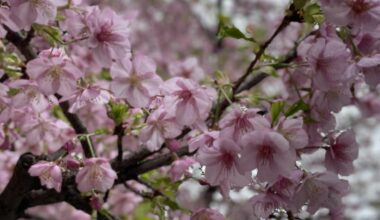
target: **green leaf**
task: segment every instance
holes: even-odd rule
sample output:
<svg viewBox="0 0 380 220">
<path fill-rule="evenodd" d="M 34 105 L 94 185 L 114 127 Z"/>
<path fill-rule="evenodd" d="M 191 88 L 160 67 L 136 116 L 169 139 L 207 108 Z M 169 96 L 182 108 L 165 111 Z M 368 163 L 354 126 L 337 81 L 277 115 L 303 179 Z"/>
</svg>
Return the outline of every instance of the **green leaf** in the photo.
<svg viewBox="0 0 380 220">
<path fill-rule="evenodd" d="M 95 135 L 110 134 L 110 131 L 106 128 L 99 128 L 97 129 L 96 129 L 94 133 Z"/>
<path fill-rule="evenodd" d="M 305 6 L 308 1 L 309 0 L 294 0 L 293 3 L 296 9 L 299 10 L 301 9 Z"/>
<path fill-rule="evenodd" d="M 109 70 L 103 69 L 100 73 L 99 77 L 104 80 L 111 81 L 112 79 L 111 75 Z"/>
<path fill-rule="evenodd" d="M 68 122 L 68 121 L 66 117 L 63 112 L 62 108 L 59 106 L 57 105 L 53 107 L 51 112 L 53 115 L 55 117 L 64 121 Z"/>
<path fill-rule="evenodd" d="M 220 19 L 220 26 L 218 32 L 218 37 L 221 38 L 230 37 L 236 39 L 243 39 L 252 42 L 256 42 L 252 37 L 248 37 L 238 29 L 238 28 L 231 24 L 228 24 L 228 19 L 224 17 L 223 17 L 221 18 Z"/>
<path fill-rule="evenodd" d="M 153 218 L 152 217 L 148 217 L 147 213 L 152 213 L 154 208 L 152 201 L 146 200 L 145 200 L 137 206 L 134 210 L 133 215 L 133 219 L 136 220 L 153 220 Z"/>
<path fill-rule="evenodd" d="M 299 111 L 306 111 L 310 108 L 309 107 L 303 100 L 300 100 L 296 102 L 291 106 L 289 107 L 285 114 L 286 117 L 292 116 L 293 115 Z"/>
<path fill-rule="evenodd" d="M 18 94 L 21 90 L 21 89 L 14 88 L 10 88 L 7 93 L 8 96 L 14 96 Z"/>
<path fill-rule="evenodd" d="M 304 12 L 305 23 L 306 22 L 312 24 L 316 23 L 320 23 L 324 21 L 324 17 L 320 7 L 316 2 L 315 4 L 311 4 L 305 7 Z"/>
<path fill-rule="evenodd" d="M 266 67 L 262 67 L 260 70 L 260 71 L 265 73 L 269 75 L 274 77 L 278 77 L 278 74 L 276 69 L 272 66 L 264 66 Z"/>
<path fill-rule="evenodd" d="M 122 123 L 126 117 L 127 117 L 129 108 L 126 104 L 113 102 L 111 102 L 109 103 L 110 109 L 109 113 L 108 111 L 108 116 L 112 119 L 113 119 L 116 124 L 118 125 Z"/>
<path fill-rule="evenodd" d="M 312 124 L 317 122 L 312 118 L 309 116 L 307 116 L 303 118 L 304 124 Z"/>
<path fill-rule="evenodd" d="M 59 28 L 54 26 L 44 25 L 43 25 L 35 23 L 33 24 L 33 28 L 37 34 L 44 38 L 50 45 L 54 46 L 66 44 L 63 41 L 61 37 L 61 32 Z"/>
<path fill-rule="evenodd" d="M 280 115 L 284 108 L 285 104 L 285 102 L 281 101 L 277 102 L 272 103 L 271 109 L 272 121 L 272 125 L 276 124 L 277 120 L 278 120 Z"/>
</svg>

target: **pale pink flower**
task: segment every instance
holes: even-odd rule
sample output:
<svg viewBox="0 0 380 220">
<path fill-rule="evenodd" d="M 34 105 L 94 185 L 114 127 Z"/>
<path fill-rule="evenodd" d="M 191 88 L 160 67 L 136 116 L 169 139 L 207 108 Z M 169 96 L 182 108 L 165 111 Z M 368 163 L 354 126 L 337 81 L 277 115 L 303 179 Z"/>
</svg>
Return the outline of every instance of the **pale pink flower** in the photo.
<svg viewBox="0 0 380 220">
<path fill-rule="evenodd" d="M 342 86 L 348 84 L 353 77 L 350 71 L 346 71 L 350 65 L 349 61 L 350 55 L 345 44 L 338 40 L 334 39 L 318 38 L 308 51 L 307 57 L 306 58 L 314 72 L 313 77 L 313 82 L 318 89 L 323 90 L 329 90 L 338 86 Z"/>
<path fill-rule="evenodd" d="M 345 25 L 351 25 L 355 28 L 362 28 L 368 30 L 374 29 L 379 26 L 380 20 L 380 3 L 376 0 L 342 0 L 338 1 L 334 0 L 321 0 L 321 5 L 327 20 L 328 21 L 335 24 L 340 26 Z"/>
<path fill-rule="evenodd" d="M 277 181 L 272 184 L 268 190 L 271 192 L 273 192 L 277 195 L 281 197 L 281 199 L 282 199 L 288 203 L 289 203 L 295 192 L 303 176 L 303 171 L 298 170 L 294 170 L 291 174 L 292 175 L 280 177 Z"/>
<path fill-rule="evenodd" d="M 174 116 L 170 115 L 164 108 L 159 108 L 150 114 L 147 120 L 146 125 L 141 131 L 140 136 L 140 140 L 145 143 L 148 149 L 152 151 L 158 150 L 167 138 L 174 138 L 181 134 L 182 130 L 182 126 L 177 124 Z"/>
<path fill-rule="evenodd" d="M 355 139 L 355 134 L 350 130 L 349 130 L 337 135 L 339 136 L 330 135 L 329 139 L 329 143 L 330 147 L 326 150 L 325 159 L 325 164 L 327 169 L 335 173 L 343 175 L 348 175 L 353 173 L 354 169 L 353 162 L 358 156 L 358 145 Z"/>
<path fill-rule="evenodd" d="M 136 207 L 143 199 L 139 196 L 134 193 L 130 192 L 127 191 L 124 186 L 117 186 L 111 190 L 109 196 L 109 198 L 107 202 L 109 209 L 113 214 L 122 216 L 123 215 L 129 214 L 133 212 Z"/>
<path fill-rule="evenodd" d="M 369 117 L 376 116 L 380 115 L 380 98 L 378 95 L 372 93 L 365 95 L 365 96 L 358 99 L 357 102 L 359 108 L 361 112 L 364 117 Z"/>
<path fill-rule="evenodd" d="M 47 95 L 51 95 L 58 92 L 61 95 L 66 96 L 70 95 L 74 93 L 76 88 L 76 80 L 83 76 L 83 74 L 70 60 L 64 53 L 63 50 L 57 49 L 49 50 L 42 51 L 37 58 L 30 61 L 27 65 L 27 72 L 31 79 L 35 80 L 39 86 L 41 92 Z"/>
<path fill-rule="evenodd" d="M 195 163 L 195 160 L 190 157 L 184 157 L 173 162 L 169 171 L 168 172 L 170 179 L 174 182 L 180 180 L 183 175 L 188 173 L 187 171 L 191 165 Z"/>
<path fill-rule="evenodd" d="M 203 208 L 198 210 L 194 213 L 193 213 L 190 219 L 191 220 L 225 220 L 225 218 L 222 214 L 215 210 L 207 208 Z"/>
<path fill-rule="evenodd" d="M 203 150 L 198 152 L 197 161 L 202 165 L 206 166 L 205 176 L 208 183 L 212 185 L 223 185 L 223 187 L 227 187 L 228 189 L 232 187 L 240 187 L 246 185 L 250 182 L 250 172 L 242 172 L 240 166 L 241 166 L 239 154 L 241 151 L 240 147 L 234 142 L 230 139 L 224 139 L 222 138 L 217 141 L 215 148 L 206 148 Z"/>
<path fill-rule="evenodd" d="M 380 82 L 380 73 L 379 75 L 380 67 L 380 54 L 377 54 L 370 57 L 362 57 L 357 64 L 358 68 L 359 66 L 363 72 L 365 80 L 365 82 L 371 87 L 369 88 L 375 89 Z"/>
<path fill-rule="evenodd" d="M 116 97 L 120 98 L 124 98 L 134 107 L 146 107 L 150 102 L 152 97 L 158 94 L 159 90 L 159 87 L 162 82 L 161 78 L 156 74 L 156 65 L 153 60 L 145 56 L 141 55 L 133 56 L 133 60 L 132 62 L 127 58 L 119 61 L 112 65 L 111 69 L 111 73 L 113 80 L 111 84 L 111 89 L 114 93 Z"/>
<path fill-rule="evenodd" d="M 52 117 L 50 115 L 48 112 L 37 113 L 29 111 L 25 108 L 23 113 L 17 118 L 16 123 L 20 129 L 20 133 L 25 136 L 27 145 L 35 147 L 38 146 L 44 147 L 48 146 L 50 150 L 55 150 L 70 140 L 75 137 L 75 131 L 65 122 Z"/>
<path fill-rule="evenodd" d="M 10 100 L 7 96 L 7 94 L 9 90 L 8 86 L 4 85 L 5 84 L 0 84 L 0 123 L 6 122 L 10 117 L 12 112 L 12 110 L 10 106 Z"/>
<path fill-rule="evenodd" d="M 90 12 L 80 10 L 76 10 L 72 8 L 64 10 L 63 14 L 65 19 L 64 20 L 59 22 L 59 27 L 60 25 L 61 29 L 66 31 L 71 35 L 74 37 L 78 37 L 79 36 L 84 35 L 87 30 L 86 19 L 86 15 Z"/>
<path fill-rule="evenodd" d="M 58 192 L 62 191 L 61 190 L 62 180 L 62 173 L 60 167 L 56 164 L 53 162 L 41 161 L 31 166 L 28 171 L 31 176 L 36 176 L 40 178 L 41 184 L 45 186 L 49 189 L 55 188 L 54 189 Z"/>
<path fill-rule="evenodd" d="M 253 213 L 256 217 L 263 218 L 268 218 L 270 214 L 272 214 L 275 210 L 276 209 L 281 208 L 285 206 L 285 202 L 278 196 L 276 194 L 269 192 L 265 192 L 267 193 L 261 193 L 252 197 L 249 202 L 252 205 L 253 209 Z"/>
<path fill-rule="evenodd" d="M 284 118 L 281 118 L 279 123 L 277 127 L 277 131 L 283 135 L 288 141 L 291 147 L 295 149 L 300 149 L 304 147 L 308 144 L 308 136 L 306 132 L 303 128 L 303 118 L 293 118 L 295 119 L 288 118 L 282 117 Z"/>
<path fill-rule="evenodd" d="M 57 7 L 65 5 L 65 1 L 61 0 L 10 0 L 11 18 L 21 29 L 29 30 L 33 23 L 37 23 L 47 25 L 51 21 L 55 20 L 57 13 Z"/>
<path fill-rule="evenodd" d="M 218 134 L 221 132 L 217 131 L 206 131 L 206 132 L 190 139 L 189 142 L 189 151 L 192 152 L 193 152 L 200 148 L 207 148 L 214 147 L 215 140 L 217 140 L 218 139 L 220 135 Z"/>
<path fill-rule="evenodd" d="M 240 142 L 243 147 L 242 154 L 241 152 L 242 157 L 239 162 L 243 171 L 250 171 L 257 168 L 257 179 L 261 182 L 273 182 L 280 176 L 289 176 L 294 168 L 296 157 L 294 149 L 290 149 L 289 143 L 282 135 L 276 132 L 267 130 L 268 131 L 254 131 L 246 134 Z"/>
<path fill-rule="evenodd" d="M 176 77 L 165 82 L 162 88 L 163 91 L 166 96 L 164 100 L 166 107 L 172 109 L 173 112 L 175 112 L 177 122 L 182 125 L 191 125 L 200 120 L 205 120 L 207 117 L 212 107 L 212 103 L 216 95 L 215 91 L 209 88 L 202 87 L 193 81 L 192 80 Z"/>
<path fill-rule="evenodd" d="M 51 105 L 48 100 L 40 91 L 38 85 L 34 82 L 30 80 L 16 80 L 9 83 L 9 86 L 13 89 L 17 91 L 17 94 L 13 95 L 11 98 L 11 103 L 12 107 L 17 108 L 21 108 L 30 105 L 35 111 L 40 112 L 47 110 Z"/>
<path fill-rule="evenodd" d="M 222 129 L 221 134 L 223 136 L 227 135 L 228 137 L 232 137 L 236 142 L 245 134 L 255 129 L 256 122 L 259 122 L 260 119 L 256 120 L 256 118 L 262 117 L 256 113 L 261 110 L 255 108 L 247 109 L 242 107 L 236 106 L 229 112 L 223 116 L 219 123 L 219 127 Z M 268 120 L 268 125 L 270 128 L 270 123 Z"/>
<path fill-rule="evenodd" d="M 94 59 L 94 55 L 91 50 L 85 47 L 78 46 L 77 44 L 74 44 L 70 52 L 71 52 L 71 57 L 74 64 L 83 72 L 87 75 L 94 75 L 94 73 L 100 73 L 102 70 L 102 66 L 98 64 L 98 62 Z"/>
<path fill-rule="evenodd" d="M 67 99 L 74 99 L 74 100 L 69 110 L 69 112 L 73 113 L 77 111 L 85 106 L 90 105 L 103 105 L 108 103 L 113 96 L 110 92 L 106 90 L 94 85 L 90 85 L 90 86 L 81 89 L 77 91 L 74 95 Z"/>
<path fill-rule="evenodd" d="M 103 105 L 88 105 L 83 107 L 76 112 L 85 126 L 86 126 L 89 132 L 94 132 L 98 129 L 100 128 L 104 128 L 113 129 L 114 125 L 114 123 L 112 119 L 108 117 L 106 107 Z"/>
<path fill-rule="evenodd" d="M 199 65 L 197 58 L 193 57 L 191 57 L 179 62 L 171 63 L 169 66 L 169 73 L 173 76 L 178 76 L 186 78 L 191 79 L 198 82 L 204 78 L 204 72 L 202 68 Z"/>
<path fill-rule="evenodd" d="M 110 67 L 112 63 L 112 59 L 120 59 L 126 57 L 130 58 L 129 25 L 129 20 L 123 18 L 119 16 L 110 8 L 100 9 L 97 6 L 87 17 L 87 23 L 89 30 L 90 34 L 89 43 L 89 47 L 92 48 L 93 54 L 98 63 L 104 67 Z"/>
<path fill-rule="evenodd" d="M 20 153 L 18 152 L 6 150 L 7 151 L 2 151 L 0 155 L 0 191 L 3 191 L 5 187 L 6 187 L 14 172 L 14 169 L 18 160 L 20 156 Z"/>
<path fill-rule="evenodd" d="M 312 111 L 323 112 L 333 112 L 338 113 L 341 109 L 343 106 L 348 105 L 351 103 L 351 97 L 352 97 L 350 89 L 345 87 L 341 87 L 343 88 L 336 88 L 332 90 L 324 91 L 314 91 L 313 95 L 310 101 L 310 103 Z"/>
<path fill-rule="evenodd" d="M 19 29 L 17 26 L 10 17 L 10 11 L 7 9 L 1 7 L 0 10 L 0 38 L 4 38 L 5 37 L 7 32 L 4 28 L 3 25 L 5 25 L 9 28 L 14 31 L 19 31 Z M 0 78 L 1 76 L 1 69 L 0 71 Z"/>
<path fill-rule="evenodd" d="M 341 198 L 348 193 L 349 189 L 349 185 L 347 181 L 339 179 L 337 175 L 330 172 L 324 173 L 316 173 L 310 174 L 300 183 L 302 183 L 298 188 L 293 200 L 292 205 L 295 212 L 304 205 L 307 204 L 307 211 L 313 215 L 319 208 L 323 207 L 335 209 L 342 206 Z"/>
<path fill-rule="evenodd" d="M 88 192 L 92 190 L 96 190 L 100 192 L 105 192 L 112 187 L 117 176 L 116 172 L 112 169 L 109 163 L 106 159 L 102 158 L 89 158 L 84 161 L 84 167 L 77 173 L 75 181 L 76 181 L 78 190 L 82 192 Z"/>
</svg>

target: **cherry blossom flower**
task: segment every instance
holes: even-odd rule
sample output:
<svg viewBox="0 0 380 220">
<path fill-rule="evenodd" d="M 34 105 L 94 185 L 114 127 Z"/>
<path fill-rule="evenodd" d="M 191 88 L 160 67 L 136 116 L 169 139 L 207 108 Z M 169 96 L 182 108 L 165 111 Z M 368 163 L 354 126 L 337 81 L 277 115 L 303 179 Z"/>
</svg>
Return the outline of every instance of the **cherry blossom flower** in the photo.
<svg viewBox="0 0 380 220">
<path fill-rule="evenodd" d="M 62 0 L 36 0 L 32 1 L 26 0 L 11 0 L 9 1 L 11 8 L 11 18 L 20 28 L 24 29 L 29 30 L 33 23 L 37 23 L 47 25 L 51 21 L 55 20 L 57 13 L 57 7 L 64 5 L 66 1 Z"/>
<path fill-rule="evenodd" d="M 358 106 L 363 116 L 368 117 L 376 116 L 380 115 L 380 98 L 376 94 L 370 93 L 362 97 L 357 100 Z"/>
<path fill-rule="evenodd" d="M 9 90 L 8 86 L 4 85 L 5 84 L 0 84 L 0 123 L 6 122 L 10 117 L 12 112 L 12 110 L 10 106 L 10 100 L 7 96 L 7 94 Z"/>
<path fill-rule="evenodd" d="M 200 86 L 191 80 L 178 77 L 175 77 L 165 82 L 162 88 L 163 91 L 166 96 L 164 101 L 167 108 L 171 111 L 175 112 L 177 122 L 182 125 L 192 125 L 197 121 L 206 119 L 212 107 L 212 102 L 216 95 L 215 91 L 211 89 L 204 88 Z"/>
<path fill-rule="evenodd" d="M 195 151 L 200 148 L 207 148 L 214 147 L 215 140 L 216 141 L 219 137 L 219 131 L 207 131 L 202 134 L 195 137 L 189 140 L 189 151 L 191 152 Z"/>
<path fill-rule="evenodd" d="M 290 145 L 290 147 L 297 149 L 299 149 L 305 147 L 308 143 L 308 137 L 306 132 L 303 128 L 303 119 L 301 118 L 290 119 L 288 118 L 281 118 L 277 128 L 277 131 L 283 135 L 288 141 Z"/>
<path fill-rule="evenodd" d="M 197 155 L 197 161 L 202 165 L 206 166 L 205 176 L 208 183 L 212 185 L 222 185 L 227 188 L 236 187 L 247 185 L 250 181 L 250 176 L 249 172 L 241 172 L 242 169 L 240 167 L 242 164 L 238 162 L 240 161 L 239 154 L 241 151 L 240 147 L 230 139 L 224 139 L 222 138 L 217 141 L 215 148 L 207 148 L 201 151 Z"/>
<path fill-rule="evenodd" d="M 169 171 L 169 176 L 173 182 L 180 180 L 183 175 L 187 173 L 188 168 L 193 164 L 195 163 L 195 160 L 190 157 L 185 157 L 180 159 L 179 159 L 174 162 L 173 163 Z"/>
<path fill-rule="evenodd" d="M 344 0 L 340 1 L 328 0 L 321 0 L 321 5 L 326 17 L 328 21 L 337 25 L 352 25 L 357 28 L 364 28 L 368 30 L 377 27 L 380 21 L 380 3 L 375 0 Z"/>
<path fill-rule="evenodd" d="M 199 210 L 198 210 L 191 216 L 190 220 L 206 220 L 204 219 L 211 220 L 225 220 L 224 216 L 222 214 L 215 210 L 207 208 L 203 208 Z"/>
<path fill-rule="evenodd" d="M 35 147 L 40 146 L 41 148 L 46 145 L 48 145 L 50 150 L 56 150 L 75 136 L 75 131 L 65 122 L 61 120 L 58 120 L 50 116 L 48 112 L 45 112 L 37 114 L 26 109 L 25 108 L 23 113 L 18 117 L 17 122 L 18 127 L 20 128 L 21 134 L 25 136 L 26 140 L 28 146 L 33 146 Z M 35 153 L 41 153 L 39 150 Z"/>
<path fill-rule="evenodd" d="M 379 75 L 380 67 L 380 54 L 378 54 L 368 57 L 362 57 L 357 64 L 357 65 L 363 72 L 365 79 L 366 83 L 371 87 L 369 88 L 375 89 L 380 82 L 380 73 Z"/>
<path fill-rule="evenodd" d="M 291 200 L 303 176 L 303 172 L 299 170 L 294 170 L 291 174 L 290 176 L 283 176 L 277 179 L 277 181 L 272 184 L 269 188 L 268 191 L 275 193 L 278 196 L 287 204 L 291 203 Z"/>
<path fill-rule="evenodd" d="M 181 134 L 182 127 L 176 123 L 175 117 L 171 115 L 163 108 L 159 108 L 150 114 L 147 120 L 147 125 L 141 131 L 140 140 L 145 143 L 148 149 L 152 151 L 158 150 L 164 142 L 166 138 L 174 138 Z"/>
<path fill-rule="evenodd" d="M 251 198 L 249 202 L 252 205 L 253 209 L 253 214 L 258 217 L 261 218 L 268 218 L 270 214 L 271 214 L 277 209 L 282 207 L 286 204 L 280 197 L 275 194 L 270 192 L 265 192 L 267 193 L 261 193 Z"/>
<path fill-rule="evenodd" d="M 100 192 L 105 192 L 113 186 L 114 182 L 117 177 L 116 173 L 111 167 L 109 163 L 106 159 L 100 158 L 89 158 L 84 161 L 84 168 L 80 169 L 75 179 L 77 186 L 78 190 L 82 192 L 88 192 L 92 190 L 96 190 Z"/>
<path fill-rule="evenodd" d="M 324 207 L 332 209 L 336 209 L 342 207 L 342 203 L 341 198 L 348 193 L 349 185 L 347 181 L 339 179 L 337 175 L 330 172 L 324 173 L 316 173 L 310 174 L 303 180 L 301 185 L 299 186 L 291 204 L 295 207 L 293 211 L 298 211 L 301 207 L 307 203 L 307 211 L 313 215 L 320 207 Z"/>
<path fill-rule="evenodd" d="M 290 148 L 289 143 L 281 134 L 273 131 L 255 131 L 245 134 L 240 142 L 243 147 L 241 160 L 239 162 L 243 171 L 250 171 L 257 168 L 257 179 L 262 182 L 266 181 L 271 182 L 275 181 L 280 176 L 290 175 L 294 167 L 296 156 L 294 150 Z"/>
<path fill-rule="evenodd" d="M 350 82 L 353 77 L 350 71 L 346 71 L 348 68 L 350 63 L 349 62 L 350 54 L 347 49 L 347 46 L 339 40 L 322 38 L 318 38 L 308 51 L 307 60 L 311 67 L 315 73 L 312 75 L 313 79 L 313 82 L 318 89 L 326 91 L 336 87 L 345 85 Z"/>
<path fill-rule="evenodd" d="M 45 185 L 48 189 L 52 189 L 53 188 L 58 192 L 62 191 L 61 190 L 62 179 L 62 175 L 60 167 L 53 162 L 41 161 L 31 166 L 28 171 L 31 176 L 35 176 L 39 177 L 40 180 L 42 185 Z"/>
<path fill-rule="evenodd" d="M 134 56 L 132 63 L 128 58 L 126 58 L 112 65 L 111 69 L 111 73 L 113 80 L 111 84 L 111 89 L 114 93 L 116 97 L 120 98 L 124 98 L 134 107 L 146 107 L 149 103 L 152 97 L 158 94 L 159 90 L 159 86 L 162 82 L 161 78 L 156 74 L 156 66 L 153 60 L 145 56 L 141 55 Z"/>
<path fill-rule="evenodd" d="M 178 76 L 194 80 L 194 81 L 198 82 L 204 78 L 204 72 L 203 70 L 199 65 L 197 58 L 193 57 L 190 57 L 181 62 L 179 62 L 173 63 L 169 65 L 169 73 L 173 76 Z"/>
<path fill-rule="evenodd" d="M 93 54 L 98 63 L 104 67 L 110 67 L 112 63 L 112 59 L 120 59 L 126 57 L 130 57 L 129 27 L 129 21 L 119 16 L 112 10 L 110 8 L 100 9 L 96 7 L 87 17 L 87 23 L 89 30 L 90 34 L 89 43 L 89 47 L 93 49 Z"/>
<path fill-rule="evenodd" d="M 330 147 L 326 150 L 325 159 L 325 164 L 327 169 L 335 173 L 343 175 L 348 175 L 353 173 L 354 169 L 353 162 L 358 156 L 358 147 L 357 143 L 355 139 L 355 134 L 350 130 L 340 133 L 337 137 L 331 136 L 329 137 L 330 143 Z"/>
<path fill-rule="evenodd" d="M 123 186 L 117 186 L 111 190 L 109 196 L 109 200 L 108 198 L 107 204 L 110 210 L 113 214 L 120 215 L 125 215 L 133 212 L 133 211 L 136 207 L 143 199 L 139 196 L 138 196 L 134 193 L 126 191 L 125 187 Z"/>
<path fill-rule="evenodd" d="M 229 112 L 220 120 L 219 125 L 222 130 L 221 132 L 223 137 L 225 135 L 231 137 L 236 141 L 237 141 L 245 134 L 249 132 L 254 130 L 255 125 L 260 125 L 260 121 L 265 124 L 266 121 L 261 116 L 257 117 L 258 116 L 257 112 L 261 110 L 257 109 L 246 109 L 241 107 L 236 106 Z M 269 128 L 270 126 L 269 120 L 267 124 Z"/>
<path fill-rule="evenodd" d="M 74 99 L 74 101 L 69 110 L 69 112 L 73 113 L 77 111 L 85 106 L 90 105 L 103 105 L 108 103 L 113 96 L 110 92 L 106 90 L 94 85 L 91 85 L 87 87 L 79 90 L 72 96 L 67 99 Z M 67 100 L 65 99 L 64 99 L 60 101 Z"/>
<path fill-rule="evenodd" d="M 41 112 L 47 109 L 51 106 L 50 101 L 39 91 L 39 87 L 38 86 L 35 82 L 28 80 L 16 80 L 9 83 L 9 86 L 17 92 L 17 94 L 13 95 L 11 98 L 11 103 L 12 107 L 17 108 L 21 108 L 30 105 L 33 109 L 34 110 L 38 112 Z"/>
<path fill-rule="evenodd" d="M 0 8 L 0 38 L 4 38 L 5 37 L 7 32 L 4 28 L 3 25 L 5 25 L 9 28 L 14 31 L 19 31 L 19 30 L 18 26 L 14 23 L 12 19 L 10 19 L 10 11 L 4 8 Z M 0 76 L 1 78 L 1 74 L 0 72 Z"/>
<path fill-rule="evenodd" d="M 64 53 L 62 49 L 55 49 L 51 50 L 46 50 L 40 53 L 38 57 L 32 60 L 27 63 L 27 72 L 31 79 L 35 80 L 39 86 L 41 92 L 47 95 L 51 95 L 57 92 L 62 95 L 65 96 L 71 95 L 76 89 L 76 80 L 83 76 L 83 74 L 69 59 Z"/>
</svg>

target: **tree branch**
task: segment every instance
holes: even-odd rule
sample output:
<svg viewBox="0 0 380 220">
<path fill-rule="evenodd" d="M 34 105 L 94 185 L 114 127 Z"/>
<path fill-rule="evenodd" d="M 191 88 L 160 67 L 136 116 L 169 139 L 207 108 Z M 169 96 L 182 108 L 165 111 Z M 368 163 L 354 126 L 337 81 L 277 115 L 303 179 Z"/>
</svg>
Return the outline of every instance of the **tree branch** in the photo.
<svg viewBox="0 0 380 220">
<path fill-rule="evenodd" d="M 61 107 L 65 116 L 68 120 L 74 129 L 77 134 L 87 134 L 88 132 L 87 128 L 83 125 L 78 116 L 69 112 L 69 102 L 67 101 L 60 103 L 60 107 Z M 80 139 L 82 140 L 80 140 L 85 157 L 88 158 L 92 157 L 93 152 L 95 152 L 95 149 L 92 148 L 92 141 L 90 137 L 90 143 L 86 140 Z"/>
<path fill-rule="evenodd" d="M 116 135 L 117 135 L 117 148 L 118 152 L 117 159 L 120 163 L 123 159 L 123 150 L 122 141 L 124 134 L 124 130 L 123 125 L 121 122 L 120 124 L 115 126 L 113 134 Z"/>
<path fill-rule="evenodd" d="M 0 215 L 3 219 L 7 219 L 11 220 L 16 219 L 17 215 L 17 210 L 23 199 L 26 194 L 39 185 L 38 179 L 31 177 L 28 173 L 29 168 L 38 160 L 37 157 L 30 153 L 26 153 L 21 155 L 16 165 L 11 179 L 4 190 L 0 196 Z"/>
<path fill-rule="evenodd" d="M 4 25 L 3 26 L 7 31 L 5 38 L 14 45 L 16 46 L 16 47 L 25 58 L 26 60 L 26 62 L 33 59 L 37 56 L 36 53 L 33 48 L 29 45 L 31 38 L 32 40 L 33 35 L 32 33 L 27 35 L 28 36 L 24 39 L 19 33 L 13 31 L 8 27 Z"/>
</svg>

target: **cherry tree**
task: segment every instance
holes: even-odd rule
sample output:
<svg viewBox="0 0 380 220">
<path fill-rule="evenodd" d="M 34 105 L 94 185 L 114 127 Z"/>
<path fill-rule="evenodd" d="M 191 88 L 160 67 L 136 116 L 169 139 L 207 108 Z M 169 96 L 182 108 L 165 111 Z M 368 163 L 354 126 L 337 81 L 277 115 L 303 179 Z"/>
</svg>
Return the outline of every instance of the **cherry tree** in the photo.
<svg viewBox="0 0 380 220">
<path fill-rule="evenodd" d="M 223 219 L 298 219 L 325 215 L 332 219 L 345 219 L 344 197 L 351 191 L 347 178 L 355 172 L 354 162 L 360 151 L 356 132 L 358 126 L 366 126 L 369 120 L 378 121 L 380 115 L 379 76 L 380 58 L 380 0 L 291 0 L 282 9 L 267 1 L 238 0 L 234 1 L 168 1 L 14 0 L 0 1 L 0 219 L 176 219 L 180 220 Z M 361 116 L 347 127 L 337 126 L 336 115 L 347 105 L 360 110 Z M 312 169 L 305 158 L 318 152 L 321 156 L 320 170 Z M 202 188 L 194 199 L 196 187 Z"/>
</svg>

